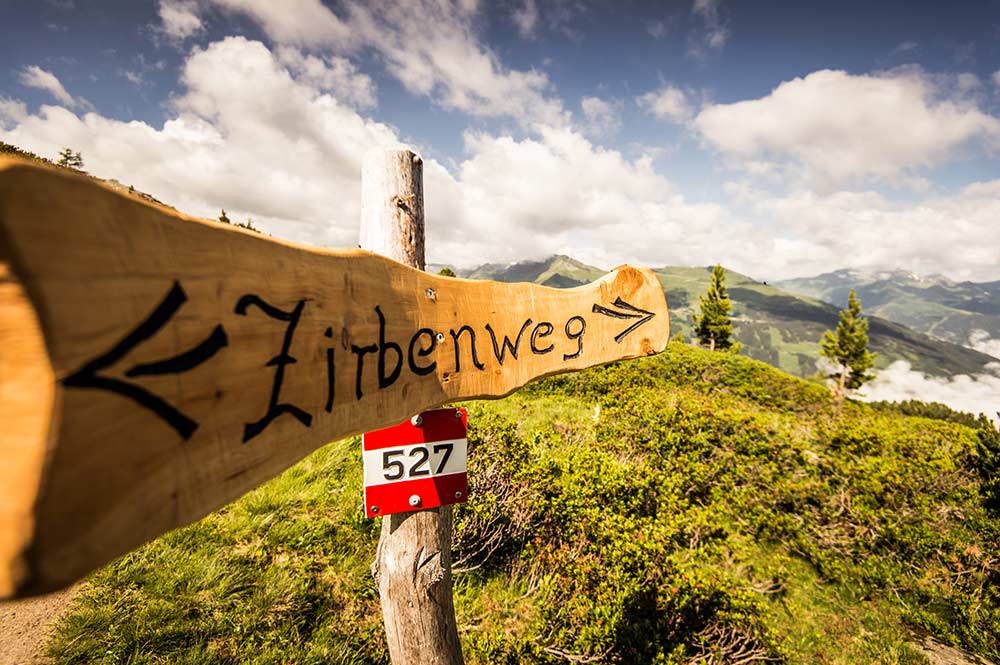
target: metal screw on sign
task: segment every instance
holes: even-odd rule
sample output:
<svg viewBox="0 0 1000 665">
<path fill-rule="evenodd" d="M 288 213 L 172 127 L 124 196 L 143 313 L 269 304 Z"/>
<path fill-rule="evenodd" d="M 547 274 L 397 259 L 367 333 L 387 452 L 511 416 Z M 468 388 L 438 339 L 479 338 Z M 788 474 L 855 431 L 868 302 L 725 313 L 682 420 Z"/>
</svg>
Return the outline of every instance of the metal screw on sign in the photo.
<svg viewBox="0 0 1000 665">
<path fill-rule="evenodd" d="M 414 507 L 419 507 L 422 503 L 420 496 L 416 495 L 412 495 L 409 499 L 409 504 Z"/>
<path fill-rule="evenodd" d="M 460 499 L 462 496 L 462 492 L 460 491 L 456 491 L 454 495 L 456 499 Z"/>
<path fill-rule="evenodd" d="M 436 338 L 438 342 L 443 342 L 445 338 L 444 334 L 440 332 L 436 333 Z"/>
<path fill-rule="evenodd" d="M 455 412 L 455 416 L 456 418 L 460 418 L 462 417 L 462 413 L 460 409 L 456 409 Z"/>
<path fill-rule="evenodd" d="M 378 506 L 373 506 L 375 505 L 371 506 L 370 511 L 373 513 L 378 513 L 379 511 L 379 510 Z"/>
<path fill-rule="evenodd" d="M 411 417 L 410 421 L 413 426 L 418 427 L 422 426 L 423 420 L 422 416 L 418 414 Z"/>
<path fill-rule="evenodd" d="M 433 301 L 436 301 L 436 294 L 434 289 L 430 288 L 426 289 L 426 294 L 429 299 Z"/>
</svg>

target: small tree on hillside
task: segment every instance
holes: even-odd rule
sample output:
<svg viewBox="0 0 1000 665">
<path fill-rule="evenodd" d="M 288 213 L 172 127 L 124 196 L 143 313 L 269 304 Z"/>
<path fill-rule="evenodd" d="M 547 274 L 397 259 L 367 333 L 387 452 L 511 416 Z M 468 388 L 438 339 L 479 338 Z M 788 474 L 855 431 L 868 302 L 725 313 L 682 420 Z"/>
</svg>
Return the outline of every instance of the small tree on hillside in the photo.
<svg viewBox="0 0 1000 665">
<path fill-rule="evenodd" d="M 62 150 L 59 155 L 59 159 L 56 165 L 77 170 L 82 170 L 84 164 L 81 153 L 78 151 L 74 153 L 71 149 L 67 147 Z"/>
<path fill-rule="evenodd" d="M 437 273 L 442 276 L 452 277 L 456 277 L 456 273 L 449 267 L 446 266 Z"/>
<path fill-rule="evenodd" d="M 231 224 L 231 221 L 223 208 L 218 218 L 219 222 L 227 224 Z"/>
<path fill-rule="evenodd" d="M 735 345 L 732 338 L 733 328 L 730 318 L 730 314 L 732 307 L 725 285 L 725 271 L 720 265 L 716 265 L 711 274 L 711 280 L 707 293 L 700 297 L 700 305 L 701 315 L 693 314 L 694 328 L 694 334 L 701 345 L 706 346 L 711 350 L 739 349 L 739 345 Z"/>
<path fill-rule="evenodd" d="M 841 311 L 838 325 L 835 332 L 827 331 L 821 341 L 821 354 L 835 363 L 836 369 L 827 376 L 836 381 L 831 390 L 837 401 L 837 414 L 841 411 L 844 398 L 848 390 L 855 390 L 875 377 L 867 371 L 873 367 L 875 355 L 868 351 L 868 321 L 861 316 L 861 304 L 853 288 L 850 293 L 847 309 Z"/>
</svg>

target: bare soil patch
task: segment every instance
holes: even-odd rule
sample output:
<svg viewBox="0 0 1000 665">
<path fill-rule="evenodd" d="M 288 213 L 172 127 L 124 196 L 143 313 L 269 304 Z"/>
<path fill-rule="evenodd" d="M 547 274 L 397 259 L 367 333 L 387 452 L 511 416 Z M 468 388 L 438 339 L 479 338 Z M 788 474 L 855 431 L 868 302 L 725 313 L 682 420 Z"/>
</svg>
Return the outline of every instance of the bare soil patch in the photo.
<svg viewBox="0 0 1000 665">
<path fill-rule="evenodd" d="M 62 615 L 79 591 L 80 584 L 68 589 L 43 596 L 13 601 L 0 601 L 0 665 L 37 665 L 48 662 L 42 652 L 56 620 Z"/>
</svg>

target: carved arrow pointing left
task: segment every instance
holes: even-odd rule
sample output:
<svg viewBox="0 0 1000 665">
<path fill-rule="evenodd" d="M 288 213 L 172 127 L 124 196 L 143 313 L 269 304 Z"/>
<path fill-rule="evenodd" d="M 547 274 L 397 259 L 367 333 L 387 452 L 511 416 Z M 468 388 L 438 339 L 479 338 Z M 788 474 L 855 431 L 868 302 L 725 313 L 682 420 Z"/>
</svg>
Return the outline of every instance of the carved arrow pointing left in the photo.
<svg viewBox="0 0 1000 665">
<path fill-rule="evenodd" d="M 137 346 L 157 333 L 172 317 L 187 300 L 187 295 L 176 280 L 163 300 L 147 318 L 106 353 L 91 361 L 63 380 L 64 386 L 72 388 L 95 388 L 107 390 L 129 398 L 158 415 L 172 427 L 187 441 L 199 427 L 197 423 L 162 398 L 133 383 L 98 374 L 103 370 L 118 362 Z M 207 338 L 190 350 L 169 358 L 153 362 L 138 364 L 125 372 L 125 376 L 132 377 L 180 373 L 193 369 L 213 356 L 229 343 L 222 325 L 217 325 Z"/>
<path fill-rule="evenodd" d="M 614 306 L 624 309 L 624 312 L 607 308 L 597 304 L 593 305 L 592 312 L 615 318 L 626 319 L 630 319 L 635 318 L 640 319 L 614 337 L 614 339 L 618 344 L 629 334 L 636 329 L 650 320 L 655 317 L 655 313 L 644 310 L 634 306 L 619 297 L 614 301 Z"/>
</svg>

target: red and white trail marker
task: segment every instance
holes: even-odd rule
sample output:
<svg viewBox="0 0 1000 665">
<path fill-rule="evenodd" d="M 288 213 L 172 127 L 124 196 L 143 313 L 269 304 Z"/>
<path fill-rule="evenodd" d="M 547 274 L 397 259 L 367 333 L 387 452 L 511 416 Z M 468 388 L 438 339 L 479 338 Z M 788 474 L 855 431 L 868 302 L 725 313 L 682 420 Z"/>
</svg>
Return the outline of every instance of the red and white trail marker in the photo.
<svg viewBox="0 0 1000 665">
<path fill-rule="evenodd" d="M 365 512 L 367 517 L 375 517 L 463 502 L 467 501 L 467 412 L 465 408 L 446 408 L 425 411 L 402 424 L 363 434 L 363 451 Z"/>
</svg>

